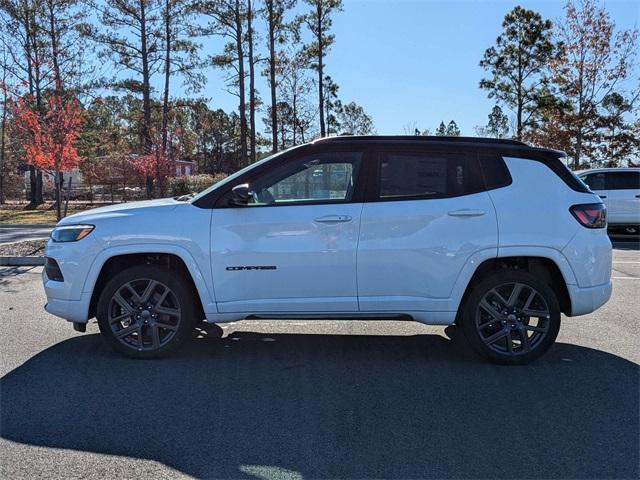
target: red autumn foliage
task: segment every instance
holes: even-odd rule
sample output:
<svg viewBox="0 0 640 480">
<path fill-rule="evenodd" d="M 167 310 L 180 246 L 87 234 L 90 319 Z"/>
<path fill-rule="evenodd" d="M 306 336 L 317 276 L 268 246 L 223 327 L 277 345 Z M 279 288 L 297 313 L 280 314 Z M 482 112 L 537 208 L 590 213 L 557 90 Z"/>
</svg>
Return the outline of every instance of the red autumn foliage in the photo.
<svg viewBox="0 0 640 480">
<path fill-rule="evenodd" d="M 160 135 L 154 135 L 153 150 L 151 153 L 133 158 L 131 162 L 135 170 L 142 175 L 155 178 L 161 193 L 164 194 L 165 178 L 175 175 L 175 163 L 176 157 L 179 157 L 182 148 L 184 132 L 180 127 L 168 132 L 167 146 L 166 150 L 162 148 L 162 140 Z"/>
<path fill-rule="evenodd" d="M 41 115 L 36 111 L 31 96 L 24 96 L 15 103 L 15 124 L 25 135 L 24 147 L 26 156 L 26 162 L 40 169 L 51 170 L 58 172 L 71 170 L 77 167 L 82 159 L 79 155 L 74 145 L 80 135 L 82 119 L 80 103 L 74 98 L 66 98 L 61 94 L 53 92 L 46 98 L 46 110 Z"/>
</svg>

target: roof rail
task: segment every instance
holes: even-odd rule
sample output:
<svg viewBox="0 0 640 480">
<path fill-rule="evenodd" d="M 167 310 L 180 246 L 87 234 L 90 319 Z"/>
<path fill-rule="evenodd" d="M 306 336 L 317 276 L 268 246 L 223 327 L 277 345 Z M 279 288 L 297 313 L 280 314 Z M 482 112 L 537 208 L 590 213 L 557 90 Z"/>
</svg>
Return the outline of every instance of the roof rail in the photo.
<svg viewBox="0 0 640 480">
<path fill-rule="evenodd" d="M 377 136 L 366 136 L 340 135 L 336 136 L 323 137 L 316 140 L 312 143 L 323 142 L 362 141 L 407 141 L 430 142 L 474 143 L 489 144 L 513 145 L 518 146 L 530 146 L 525 143 L 517 140 L 507 139 L 502 139 L 479 137 L 447 136 L 423 136 L 419 135 Z"/>
</svg>

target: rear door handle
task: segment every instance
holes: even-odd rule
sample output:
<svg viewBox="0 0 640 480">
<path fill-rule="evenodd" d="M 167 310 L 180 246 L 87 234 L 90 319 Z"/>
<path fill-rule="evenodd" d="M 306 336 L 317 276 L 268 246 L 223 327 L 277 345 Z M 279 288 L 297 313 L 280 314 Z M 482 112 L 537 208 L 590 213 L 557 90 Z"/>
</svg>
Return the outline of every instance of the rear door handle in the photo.
<svg viewBox="0 0 640 480">
<path fill-rule="evenodd" d="M 607 196 L 605 195 L 599 195 L 600 198 L 603 199 L 607 198 Z"/>
<path fill-rule="evenodd" d="M 352 219 L 352 217 L 347 215 L 325 215 L 327 216 L 318 217 L 313 220 L 318 223 L 333 224 L 350 222 Z"/>
<path fill-rule="evenodd" d="M 448 212 L 449 217 L 450 216 L 469 217 L 481 216 L 485 214 L 486 212 L 482 210 L 470 209 L 459 209 L 461 210 L 457 210 Z"/>
</svg>

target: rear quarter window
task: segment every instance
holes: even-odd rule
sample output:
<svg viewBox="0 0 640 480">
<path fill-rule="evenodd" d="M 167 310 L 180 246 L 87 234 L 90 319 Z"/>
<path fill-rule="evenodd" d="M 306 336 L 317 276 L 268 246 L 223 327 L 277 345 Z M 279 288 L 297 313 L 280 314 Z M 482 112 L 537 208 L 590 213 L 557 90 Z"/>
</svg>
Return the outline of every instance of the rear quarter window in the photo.
<svg viewBox="0 0 640 480">
<path fill-rule="evenodd" d="M 504 160 L 500 155 L 494 154 L 489 154 L 481 153 L 479 156 L 479 160 L 485 185 L 487 190 L 499 188 L 507 186 L 512 183 L 512 178 Z"/>
</svg>

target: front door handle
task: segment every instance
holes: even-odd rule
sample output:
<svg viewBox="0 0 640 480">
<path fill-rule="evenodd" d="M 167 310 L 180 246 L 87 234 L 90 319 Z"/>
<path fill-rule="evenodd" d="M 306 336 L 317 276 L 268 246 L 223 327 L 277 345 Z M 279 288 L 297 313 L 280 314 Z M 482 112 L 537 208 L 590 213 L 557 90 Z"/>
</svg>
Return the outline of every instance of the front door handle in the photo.
<svg viewBox="0 0 640 480">
<path fill-rule="evenodd" d="M 318 217 L 313 220 L 318 223 L 333 224 L 350 222 L 352 219 L 352 217 L 347 215 L 325 215 L 327 216 Z"/>
<path fill-rule="evenodd" d="M 450 216 L 469 217 L 481 216 L 487 213 L 483 210 L 469 209 L 459 209 L 461 210 L 457 210 L 448 212 L 449 217 Z"/>
</svg>

